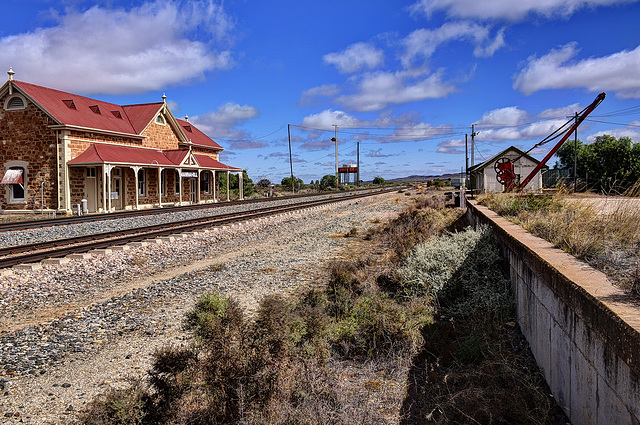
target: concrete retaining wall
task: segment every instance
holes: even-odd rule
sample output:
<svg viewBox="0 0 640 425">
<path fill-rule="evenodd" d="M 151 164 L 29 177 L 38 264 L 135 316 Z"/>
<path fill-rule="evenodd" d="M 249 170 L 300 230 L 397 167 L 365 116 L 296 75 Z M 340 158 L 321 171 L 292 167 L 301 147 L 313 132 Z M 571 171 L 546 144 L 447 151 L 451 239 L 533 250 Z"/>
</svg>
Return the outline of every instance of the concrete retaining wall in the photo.
<svg viewBox="0 0 640 425">
<path fill-rule="evenodd" d="M 513 293 L 517 303 L 518 322 L 557 401 L 574 425 L 589 424 L 640 425 L 640 309 L 637 302 L 612 285 L 604 275 L 541 239 L 534 236 L 473 201 L 468 201 L 467 218 L 472 225 L 487 224 L 493 228 L 506 260 Z"/>
</svg>

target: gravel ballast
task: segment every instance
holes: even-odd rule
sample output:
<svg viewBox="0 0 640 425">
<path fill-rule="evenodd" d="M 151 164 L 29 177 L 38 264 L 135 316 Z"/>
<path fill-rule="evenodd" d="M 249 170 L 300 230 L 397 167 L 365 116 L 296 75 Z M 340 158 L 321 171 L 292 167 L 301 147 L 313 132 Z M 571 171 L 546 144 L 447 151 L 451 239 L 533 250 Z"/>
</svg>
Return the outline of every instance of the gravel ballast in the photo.
<svg viewBox="0 0 640 425">
<path fill-rule="evenodd" d="M 182 331 L 183 315 L 204 292 L 215 290 L 236 298 L 250 315 L 264 296 L 274 293 L 288 293 L 311 285 L 326 261 L 336 258 L 354 238 L 342 237 L 355 227 L 361 235 L 378 220 L 383 221 L 399 212 L 410 198 L 398 192 L 343 202 L 305 211 L 217 229 L 156 244 L 57 265 L 46 265 L 38 271 L 17 270 L 0 279 L 0 423 L 70 423 L 91 399 L 109 388 L 126 385 L 127 377 L 140 376 L 148 369 L 153 351 L 168 344 L 185 344 L 187 336 Z"/>
</svg>

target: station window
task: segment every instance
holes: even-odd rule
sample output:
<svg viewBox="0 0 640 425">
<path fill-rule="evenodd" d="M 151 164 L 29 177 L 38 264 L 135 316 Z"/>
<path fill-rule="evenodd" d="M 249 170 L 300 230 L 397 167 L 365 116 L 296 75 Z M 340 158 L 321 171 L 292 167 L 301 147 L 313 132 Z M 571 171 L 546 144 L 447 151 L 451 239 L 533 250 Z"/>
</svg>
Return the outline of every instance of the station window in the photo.
<svg viewBox="0 0 640 425">
<path fill-rule="evenodd" d="M 96 168 L 94 167 L 87 167 L 86 170 L 86 177 L 89 178 L 96 178 Z"/>
<path fill-rule="evenodd" d="M 25 169 L 21 167 L 11 167 L 7 174 L 11 173 L 12 177 L 15 182 L 9 185 L 10 195 L 10 202 L 21 202 L 25 201 L 25 190 L 24 185 L 26 181 L 25 176 Z"/>
<path fill-rule="evenodd" d="M 146 173 L 144 169 L 140 169 L 139 171 L 138 169 L 138 194 L 141 198 L 146 196 Z"/>
<path fill-rule="evenodd" d="M 177 196 L 180 192 L 180 174 L 178 170 L 176 170 L 175 173 L 175 193 Z"/>
<path fill-rule="evenodd" d="M 162 196 L 166 196 L 167 195 L 166 184 L 166 173 L 165 173 L 161 170 L 159 170 L 159 175 L 161 186 L 161 194 Z"/>
<path fill-rule="evenodd" d="M 208 172 L 204 172 L 202 176 L 201 185 L 200 190 L 204 192 L 206 194 L 210 194 L 211 192 L 210 187 L 211 189 L 210 178 L 210 173 Z"/>
</svg>

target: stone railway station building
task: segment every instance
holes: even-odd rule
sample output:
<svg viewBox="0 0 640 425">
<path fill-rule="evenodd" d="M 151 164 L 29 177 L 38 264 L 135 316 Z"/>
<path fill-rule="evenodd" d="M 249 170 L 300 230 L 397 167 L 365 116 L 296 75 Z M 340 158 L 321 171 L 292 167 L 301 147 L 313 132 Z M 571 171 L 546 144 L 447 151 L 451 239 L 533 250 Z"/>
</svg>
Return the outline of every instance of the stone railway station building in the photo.
<svg viewBox="0 0 640 425">
<path fill-rule="evenodd" d="M 0 89 L 0 210 L 7 212 L 43 211 L 68 214 L 84 203 L 88 212 L 107 212 L 118 210 L 217 202 L 221 196 L 217 189 L 220 175 L 234 173 L 238 173 L 242 200 L 242 169 L 219 163 L 219 153 L 224 149 L 188 121 L 175 118 L 167 105 L 165 95 L 162 102 L 122 106 L 15 80 L 11 69 L 8 80 Z M 229 200 L 229 188 L 227 183 L 225 200 Z"/>
</svg>

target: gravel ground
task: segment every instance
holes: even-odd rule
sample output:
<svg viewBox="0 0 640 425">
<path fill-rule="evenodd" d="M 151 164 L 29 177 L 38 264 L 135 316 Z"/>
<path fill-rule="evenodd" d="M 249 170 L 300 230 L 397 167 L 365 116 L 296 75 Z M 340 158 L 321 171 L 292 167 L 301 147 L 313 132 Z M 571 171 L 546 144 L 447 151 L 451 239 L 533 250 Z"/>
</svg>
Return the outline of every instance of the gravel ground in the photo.
<svg viewBox="0 0 640 425">
<path fill-rule="evenodd" d="M 356 226 L 362 234 L 377 219 L 383 221 L 400 211 L 409 197 L 394 193 L 348 201 L 303 212 L 217 229 L 160 244 L 133 248 L 106 256 L 74 261 L 61 265 L 49 265 L 38 271 L 18 271 L 0 278 L 0 423 L 26 423 L 39 424 L 72 423 L 78 412 L 96 395 L 111 387 L 125 385 L 128 377 L 140 376 L 149 368 L 152 352 L 168 344 L 184 344 L 186 337 L 182 330 L 182 317 L 202 293 L 214 290 L 233 296 L 251 313 L 261 298 L 275 292 L 288 293 L 311 284 L 325 261 L 337 257 L 355 238 L 343 238 L 344 234 Z"/>
<path fill-rule="evenodd" d="M 272 202 L 251 203 L 228 206 L 214 205 L 210 208 L 163 213 L 143 216 L 113 219 L 43 228 L 4 232 L 0 233 L 0 248 L 55 240 L 109 232 L 147 226 L 163 224 L 195 218 L 216 216 L 231 213 L 266 208 L 277 205 L 289 205 L 301 202 L 296 199 L 288 199 L 278 200 L 274 198 Z M 327 198 L 326 194 L 306 198 L 302 201 L 310 201 Z M 338 192 L 328 196 L 336 198 L 350 195 L 351 192 Z"/>
</svg>

